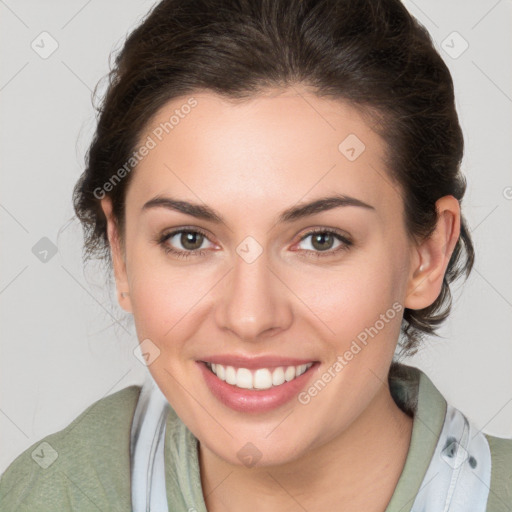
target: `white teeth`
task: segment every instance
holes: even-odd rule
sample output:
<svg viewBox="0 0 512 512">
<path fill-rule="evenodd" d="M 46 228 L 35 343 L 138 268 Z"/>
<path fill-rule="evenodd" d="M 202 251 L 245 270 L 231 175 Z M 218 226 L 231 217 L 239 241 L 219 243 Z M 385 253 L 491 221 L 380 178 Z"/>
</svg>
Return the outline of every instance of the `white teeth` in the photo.
<svg viewBox="0 0 512 512">
<path fill-rule="evenodd" d="M 216 369 L 215 372 L 219 379 L 224 380 L 222 381 L 226 380 L 226 372 L 225 368 L 221 365 L 216 365 Z"/>
<path fill-rule="evenodd" d="M 297 377 L 303 374 L 307 369 L 307 364 L 303 364 L 305 365 L 301 365 L 297 371 L 296 374 Z"/>
<path fill-rule="evenodd" d="M 272 383 L 275 387 L 276 386 L 283 384 L 285 382 L 285 378 L 284 369 L 281 367 L 278 368 L 273 371 L 272 376 Z"/>
<path fill-rule="evenodd" d="M 286 368 L 285 373 L 285 380 L 288 382 L 294 379 L 296 375 L 296 369 L 294 366 L 290 366 Z"/>
<path fill-rule="evenodd" d="M 267 369 L 258 369 L 254 374 L 254 389 L 267 389 L 272 387 L 272 376 L 271 372 Z"/>
<path fill-rule="evenodd" d="M 236 386 L 246 389 L 253 389 L 253 378 L 252 374 L 249 369 L 243 368 L 238 368 L 236 376 L 237 379 Z"/>
<path fill-rule="evenodd" d="M 279 367 L 272 370 L 267 368 L 261 368 L 254 371 L 244 368 L 235 368 L 232 366 L 224 366 L 220 364 L 206 364 L 219 379 L 225 381 L 229 384 L 245 389 L 255 389 L 262 390 L 281 385 L 298 377 L 307 371 L 314 363 L 309 363 L 297 366 Z"/>
<path fill-rule="evenodd" d="M 233 366 L 228 366 L 227 365 L 225 374 L 226 378 L 226 381 L 228 384 L 235 385 L 237 381 L 236 372 L 236 371 Z"/>
</svg>

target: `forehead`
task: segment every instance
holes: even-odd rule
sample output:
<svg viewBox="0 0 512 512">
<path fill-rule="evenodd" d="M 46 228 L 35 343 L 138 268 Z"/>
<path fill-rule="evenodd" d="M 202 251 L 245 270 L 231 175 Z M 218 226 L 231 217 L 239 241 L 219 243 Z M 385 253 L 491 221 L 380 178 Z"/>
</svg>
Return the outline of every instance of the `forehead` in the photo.
<svg viewBox="0 0 512 512">
<path fill-rule="evenodd" d="M 355 197 L 378 207 L 397 199 L 397 188 L 385 171 L 384 161 L 386 146 L 380 136 L 372 130 L 371 119 L 347 102 L 319 97 L 299 87 L 286 90 L 272 90 L 248 100 L 233 101 L 207 91 L 172 99 L 156 113 L 139 138 L 139 148 L 144 144 L 151 147 L 135 168 L 128 195 L 139 204 L 158 194 L 182 194 L 191 199 L 217 203 L 242 201 L 245 208 L 261 208 L 261 202 L 295 203 L 300 200 L 325 195 L 334 191 Z"/>
</svg>

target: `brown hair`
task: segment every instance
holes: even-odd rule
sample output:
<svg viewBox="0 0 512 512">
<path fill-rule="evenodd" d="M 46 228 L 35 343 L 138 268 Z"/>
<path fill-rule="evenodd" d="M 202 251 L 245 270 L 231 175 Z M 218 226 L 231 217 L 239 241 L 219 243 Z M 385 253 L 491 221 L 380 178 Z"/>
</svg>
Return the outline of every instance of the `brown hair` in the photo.
<svg viewBox="0 0 512 512">
<path fill-rule="evenodd" d="M 129 160 L 144 129 L 153 116 L 171 99 L 201 90 L 211 91 L 233 100 L 250 98 L 270 88 L 305 84 L 318 94 L 349 101 L 364 112 L 373 114 L 377 130 L 386 142 L 388 150 L 387 166 L 389 174 L 399 186 L 404 201 L 406 226 L 409 235 L 421 239 L 432 234 L 437 218 L 435 201 L 445 195 L 452 195 L 461 201 L 467 184 L 459 169 L 463 154 L 463 137 L 455 107 L 453 84 L 449 70 L 436 50 L 426 29 L 413 18 L 398 0 L 164 0 L 154 7 L 139 26 L 129 35 L 109 75 L 108 89 L 98 110 L 97 128 L 86 158 L 86 169 L 75 186 L 73 197 L 75 211 L 83 227 L 85 240 L 84 261 L 97 254 L 111 263 L 105 217 L 100 207 L 99 189 L 112 198 L 114 214 L 123 234 L 125 194 L 133 173 L 129 173 L 106 193 L 102 187 Z M 450 283 L 461 274 L 469 275 L 474 261 L 474 248 L 463 216 L 460 236 L 448 265 L 440 295 L 432 305 L 422 310 L 405 309 L 402 325 L 402 353 L 414 355 L 424 332 L 431 335 L 447 317 L 451 307 Z"/>
</svg>

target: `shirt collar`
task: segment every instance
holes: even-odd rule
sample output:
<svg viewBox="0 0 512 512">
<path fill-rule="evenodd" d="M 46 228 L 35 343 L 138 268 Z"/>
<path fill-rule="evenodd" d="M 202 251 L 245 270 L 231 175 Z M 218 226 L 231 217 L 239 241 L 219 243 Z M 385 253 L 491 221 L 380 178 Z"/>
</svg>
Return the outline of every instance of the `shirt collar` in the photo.
<svg viewBox="0 0 512 512">
<path fill-rule="evenodd" d="M 391 499 L 385 512 L 390 512 L 396 510 L 403 512 L 410 512 L 434 453 L 443 425 L 446 413 L 447 403 L 443 396 L 424 372 L 417 368 L 397 363 L 393 363 L 389 376 L 390 391 L 395 401 L 400 408 L 413 417 L 413 425 L 410 445 L 404 466 Z"/>
</svg>

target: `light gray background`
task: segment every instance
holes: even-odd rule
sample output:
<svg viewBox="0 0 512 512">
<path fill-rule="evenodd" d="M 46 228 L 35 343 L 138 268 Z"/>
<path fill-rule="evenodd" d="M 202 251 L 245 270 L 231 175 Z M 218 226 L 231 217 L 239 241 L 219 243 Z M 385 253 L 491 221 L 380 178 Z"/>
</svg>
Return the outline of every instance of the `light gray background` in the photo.
<svg viewBox="0 0 512 512">
<path fill-rule="evenodd" d="M 131 320 L 117 305 L 114 290 L 105 287 L 101 268 L 88 266 L 85 276 L 81 259 L 81 230 L 72 210 L 71 191 L 83 168 L 83 158 L 94 128 L 94 111 L 91 104 L 91 90 L 108 71 L 108 53 L 120 47 L 126 35 L 155 2 L 147 0 L 100 1 L 96 0 L 27 1 L 0 0 L 2 60 L 0 64 L 1 154 L 0 225 L 1 233 L 0 278 L 1 349 L 0 370 L 0 472 L 22 451 L 49 433 L 62 429 L 94 401 L 130 385 L 142 383 L 146 370 L 132 352 L 137 343 Z M 420 354 L 406 362 L 424 370 L 450 403 L 461 410 L 487 433 L 512 438 L 512 269 L 512 96 L 511 39 L 512 2 L 491 0 L 407 0 L 406 7 L 427 27 L 454 76 L 458 110 L 465 136 L 466 150 L 463 166 L 469 186 L 463 206 L 477 250 L 476 268 L 466 285 L 455 288 L 453 314 L 441 333 L 445 338 L 431 340 Z M 31 250 L 45 236 L 59 249 L 43 263 Z M 45 60 L 31 46 L 33 41 L 48 50 L 52 41 L 40 33 L 47 31 L 58 44 L 57 50 Z M 457 31 L 470 46 L 459 56 L 465 42 L 452 32 Z"/>
</svg>

